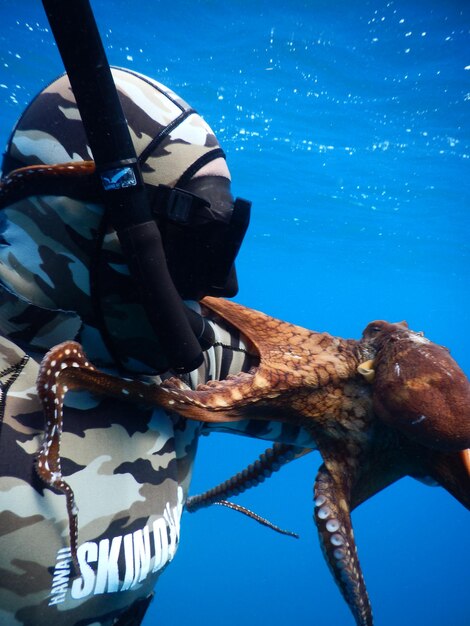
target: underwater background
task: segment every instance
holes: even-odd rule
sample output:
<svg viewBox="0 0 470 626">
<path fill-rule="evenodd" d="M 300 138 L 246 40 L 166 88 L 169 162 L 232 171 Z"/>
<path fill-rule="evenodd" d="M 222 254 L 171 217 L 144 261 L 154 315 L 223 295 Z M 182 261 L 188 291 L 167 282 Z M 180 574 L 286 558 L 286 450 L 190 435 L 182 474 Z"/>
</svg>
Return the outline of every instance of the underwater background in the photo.
<svg viewBox="0 0 470 626">
<path fill-rule="evenodd" d="M 237 264 L 240 284 L 239 302 L 294 323 L 345 337 L 359 338 L 369 320 L 406 321 L 434 341 L 447 346 L 466 373 L 470 375 L 469 289 L 470 181 L 470 4 L 468 0 L 323 1 L 217 1 L 93 0 L 92 4 L 111 63 L 141 71 L 170 86 L 206 118 L 226 151 L 235 194 L 253 200 L 253 218 Z M 237 501 L 302 536 L 298 540 L 282 537 L 227 509 L 214 507 L 183 517 L 181 544 L 173 563 L 161 578 L 145 625 L 255 626 L 261 622 L 276 626 L 283 624 L 349 626 L 354 623 L 323 561 L 312 518 L 312 486 L 321 457 L 315 452 L 289 466 Z M 352 513 L 358 550 L 377 626 L 468 626 L 470 622 L 469 513 L 445 491 L 406 478 L 371 499 Z M 6 142 L 11 128 L 29 100 L 63 69 L 39 0 L 0 0 L 0 141 Z M 264 442 L 215 433 L 201 440 L 191 493 L 202 491 L 244 467 L 265 449 Z"/>
</svg>

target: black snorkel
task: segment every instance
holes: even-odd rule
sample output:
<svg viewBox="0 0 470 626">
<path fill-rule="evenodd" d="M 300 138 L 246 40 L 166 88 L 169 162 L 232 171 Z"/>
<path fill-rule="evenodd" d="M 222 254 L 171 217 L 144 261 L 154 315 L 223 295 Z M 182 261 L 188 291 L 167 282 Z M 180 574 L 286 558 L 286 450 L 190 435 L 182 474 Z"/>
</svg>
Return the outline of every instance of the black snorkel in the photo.
<svg viewBox="0 0 470 626">
<path fill-rule="evenodd" d="M 52 31 L 69 78 L 101 182 L 105 207 L 118 237 L 132 276 L 137 283 L 146 314 L 168 360 L 169 368 L 181 373 L 194 371 L 204 360 L 198 338 L 204 335 L 205 323 L 202 317 L 185 306 L 175 287 L 169 272 L 158 227 L 153 217 L 134 148 L 89 0 L 42 0 Z"/>
</svg>

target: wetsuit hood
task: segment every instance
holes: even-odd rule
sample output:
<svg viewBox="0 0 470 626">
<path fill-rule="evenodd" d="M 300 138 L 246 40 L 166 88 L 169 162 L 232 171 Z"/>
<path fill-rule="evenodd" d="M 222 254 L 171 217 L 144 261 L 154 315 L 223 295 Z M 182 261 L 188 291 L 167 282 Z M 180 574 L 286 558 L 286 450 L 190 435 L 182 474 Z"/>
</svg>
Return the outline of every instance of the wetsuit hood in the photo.
<svg viewBox="0 0 470 626">
<path fill-rule="evenodd" d="M 98 198 L 40 194 L 30 195 L 7 206 L 0 212 L 0 331 L 14 341 L 28 349 L 40 352 L 65 339 L 75 338 L 82 342 L 98 363 L 117 361 L 129 369 L 161 370 L 165 363 L 161 360 L 158 340 L 146 319 L 115 233 Z M 230 186 L 230 175 L 220 145 L 207 123 L 185 102 L 173 92 L 156 81 L 131 71 L 115 68 L 113 74 L 147 187 L 154 189 L 161 185 L 186 189 L 206 199 L 220 215 L 230 214 L 233 208 Z M 14 130 L 8 143 L 2 166 L 4 176 L 18 168 L 46 164 L 89 161 L 92 157 L 81 120 L 67 76 L 62 76 L 41 92 L 27 108 Z M 188 285 L 194 282 L 195 275 L 187 281 L 187 271 L 173 271 L 175 281 Z M 174 268 L 179 266 L 174 250 L 169 256 Z M 182 297 L 193 297 L 192 293 L 181 288 Z M 196 296 L 204 295 L 204 288 Z"/>
</svg>

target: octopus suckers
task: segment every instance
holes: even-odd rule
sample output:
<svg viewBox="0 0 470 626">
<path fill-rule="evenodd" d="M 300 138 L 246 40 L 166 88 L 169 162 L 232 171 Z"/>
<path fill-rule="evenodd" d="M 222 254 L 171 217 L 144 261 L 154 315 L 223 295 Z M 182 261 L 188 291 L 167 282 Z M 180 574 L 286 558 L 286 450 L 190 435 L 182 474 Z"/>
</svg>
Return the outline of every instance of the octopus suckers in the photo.
<svg viewBox="0 0 470 626">
<path fill-rule="evenodd" d="M 345 542 L 343 537 L 341 534 L 337 533 L 336 533 L 332 535 L 330 539 L 331 543 L 336 546 L 340 546 L 344 545 Z"/>
<path fill-rule="evenodd" d="M 346 550 L 345 552 L 344 548 L 336 548 L 333 552 L 334 557 L 339 560 L 343 559 L 346 555 Z"/>
<path fill-rule="evenodd" d="M 335 532 L 340 529 L 340 524 L 338 520 L 336 519 L 331 519 L 327 521 L 326 525 L 326 529 L 330 532 Z"/>
<path fill-rule="evenodd" d="M 322 494 L 318 496 L 317 496 L 314 501 L 315 506 L 318 507 L 322 506 L 326 501 L 326 496 Z"/>
<path fill-rule="evenodd" d="M 327 518 L 331 516 L 331 509 L 327 506 L 322 506 L 317 512 L 317 516 L 322 520 Z"/>
</svg>

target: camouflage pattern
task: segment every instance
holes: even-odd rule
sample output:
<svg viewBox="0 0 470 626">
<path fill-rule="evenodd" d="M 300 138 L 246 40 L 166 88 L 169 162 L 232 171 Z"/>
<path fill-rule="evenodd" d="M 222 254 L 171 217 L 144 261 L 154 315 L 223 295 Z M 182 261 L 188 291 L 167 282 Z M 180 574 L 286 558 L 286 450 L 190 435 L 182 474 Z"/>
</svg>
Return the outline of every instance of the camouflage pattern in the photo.
<svg viewBox="0 0 470 626">
<path fill-rule="evenodd" d="M 0 215 L 0 231 L 5 245 L 0 246 L 0 280 L 6 289 L 31 306 L 20 319 L 10 338 L 22 341 L 27 333 L 30 346 L 43 350 L 53 344 L 72 337 L 69 333 L 71 323 L 81 327 L 77 340 L 94 348 L 90 357 L 102 365 L 119 360 L 126 368 L 141 371 L 162 370 L 158 340 L 148 324 L 124 261 L 116 234 L 106 223 L 102 206 L 61 196 L 32 196 L 8 206 Z M 185 102 L 170 90 L 153 80 L 125 70 L 114 69 L 113 74 L 147 185 L 178 184 L 189 172 L 195 176 L 209 174 L 231 178 L 225 160 L 220 157 L 220 147 L 211 129 Z M 91 154 L 67 76 L 63 76 L 46 88 L 26 110 L 13 132 L 3 162 L 4 175 L 19 167 L 60 162 L 90 160 Z M 0 330 L 14 321 L 8 311 L 0 310 Z M 105 323 L 107 348 L 103 345 L 102 336 L 96 329 L 103 319 Z M 95 284 L 96 300 L 90 298 L 90 283 Z M 205 164 L 199 169 L 193 169 L 202 158 Z M 56 321 L 52 321 L 50 311 L 58 312 Z M 37 328 L 39 318 L 45 321 L 45 326 Z M 103 237 L 103 246 L 97 245 L 97 237 Z M 68 323 L 62 323 L 64 314 Z"/>
<path fill-rule="evenodd" d="M 141 163 L 145 182 L 152 185 L 164 184 L 175 186 L 190 168 L 201 159 L 210 161 L 210 153 L 214 153 L 214 159 L 220 155 L 220 146 L 211 128 L 189 105 L 171 90 L 154 80 L 129 70 L 114 68 L 112 72 L 137 155 Z M 10 139 L 3 164 L 3 175 L 23 166 L 91 160 L 92 156 L 68 79 L 65 75 L 49 84 L 23 113 Z M 216 175 L 231 177 L 224 161 L 220 158 L 211 170 Z M 195 175 L 203 175 L 208 170 L 199 170 Z"/>
<path fill-rule="evenodd" d="M 73 576 L 68 545 L 68 523 L 63 496 L 45 488 L 34 473 L 33 465 L 43 432 L 43 418 L 34 388 L 38 366 L 33 359 L 25 359 L 22 351 L 3 338 L 1 345 L 2 391 L 4 411 L 0 441 L 2 470 L 0 482 L 0 537 L 1 547 L 0 588 L 0 623 L 39 626 L 54 624 L 113 624 L 118 615 L 138 598 L 150 594 L 160 573 L 175 554 L 179 539 L 179 522 L 188 487 L 196 447 L 199 425 L 159 411 L 153 412 L 80 395 L 67 410 L 61 455 L 63 468 L 76 491 L 80 509 L 80 548 L 82 580 Z"/>
<path fill-rule="evenodd" d="M 82 578 L 73 571 L 68 543 L 68 521 L 64 497 L 43 485 L 34 471 L 34 461 L 45 427 L 35 388 L 39 360 L 50 347 L 70 338 L 80 342 L 95 365 L 116 373 L 117 361 L 133 376 L 148 377 L 159 365 L 159 346 L 141 308 L 114 232 L 103 222 L 103 206 L 62 196 L 30 196 L 0 211 L 0 335 L 0 425 L 0 623 L 6 626 L 114 625 L 130 606 L 126 624 L 140 623 L 135 601 L 149 597 L 159 576 L 174 555 L 179 541 L 180 519 L 190 481 L 199 433 L 215 430 L 174 415 L 82 394 L 67 394 L 61 453 L 63 473 L 75 492 L 79 509 L 79 554 Z M 219 157 L 218 144 L 209 127 L 178 96 L 154 81 L 123 70 L 113 70 L 137 151 L 142 157 L 147 184 L 175 184 L 189 171 L 230 177 L 224 160 Z M 4 173 L 28 165 L 90 159 L 90 152 L 66 77 L 52 83 L 26 111 L 12 135 L 3 164 Z M 215 345 L 204 353 L 204 364 L 185 378 L 191 386 L 247 370 L 257 361 L 238 332 L 214 318 Z M 242 422 L 219 429 L 306 446 L 305 435 L 286 425 Z M 196 172 L 191 167 L 201 159 L 205 164 Z M 103 233 L 101 252 L 96 240 Z M 93 299 L 91 283 L 99 297 Z"/>
</svg>

